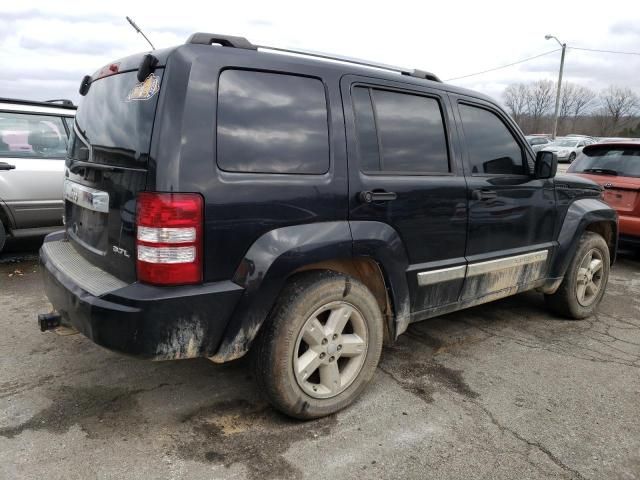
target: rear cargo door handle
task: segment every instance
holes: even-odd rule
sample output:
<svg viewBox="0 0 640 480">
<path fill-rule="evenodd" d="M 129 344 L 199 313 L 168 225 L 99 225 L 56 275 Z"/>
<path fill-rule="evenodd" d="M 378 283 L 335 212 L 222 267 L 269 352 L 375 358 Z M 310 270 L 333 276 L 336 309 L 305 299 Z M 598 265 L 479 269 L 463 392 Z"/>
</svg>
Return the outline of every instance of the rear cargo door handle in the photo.
<svg viewBox="0 0 640 480">
<path fill-rule="evenodd" d="M 16 168 L 15 165 L 10 164 L 5 162 L 0 162 L 0 171 L 6 171 L 11 170 Z"/>
<path fill-rule="evenodd" d="M 395 192 L 379 191 L 363 191 L 359 193 L 358 197 L 361 202 L 364 203 L 383 202 L 395 200 L 397 198 L 397 194 Z"/>
<path fill-rule="evenodd" d="M 485 189 L 477 189 L 472 191 L 472 199 L 482 201 L 492 200 L 497 198 L 497 192 L 493 190 Z"/>
</svg>

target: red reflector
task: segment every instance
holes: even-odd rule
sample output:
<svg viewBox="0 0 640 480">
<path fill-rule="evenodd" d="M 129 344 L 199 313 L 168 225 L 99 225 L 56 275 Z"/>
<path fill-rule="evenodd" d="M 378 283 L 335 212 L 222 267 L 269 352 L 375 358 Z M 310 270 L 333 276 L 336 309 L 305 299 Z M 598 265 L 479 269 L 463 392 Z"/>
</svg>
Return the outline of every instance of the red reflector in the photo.
<svg viewBox="0 0 640 480">
<path fill-rule="evenodd" d="M 203 199 L 199 194 L 142 192 L 138 195 L 137 206 L 137 273 L 139 281 L 159 285 L 175 285 L 201 283 L 202 279 L 202 251 Z"/>
</svg>

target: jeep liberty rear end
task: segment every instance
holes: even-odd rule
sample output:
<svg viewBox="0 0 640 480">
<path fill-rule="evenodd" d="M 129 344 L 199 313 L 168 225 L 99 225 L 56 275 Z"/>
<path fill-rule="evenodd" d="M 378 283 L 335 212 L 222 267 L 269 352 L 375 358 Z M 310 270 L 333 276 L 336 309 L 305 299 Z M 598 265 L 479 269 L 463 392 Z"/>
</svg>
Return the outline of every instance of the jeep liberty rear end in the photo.
<svg viewBox="0 0 640 480">
<path fill-rule="evenodd" d="M 154 191 L 156 164 L 152 153 L 152 134 L 164 71 L 163 64 L 168 52 L 155 52 L 156 66 L 141 83 L 137 78 L 142 56 L 132 57 L 106 66 L 95 74 L 84 98 L 71 135 L 64 186 L 65 208 L 65 230 L 49 236 L 43 246 L 41 258 L 55 275 L 46 276 L 47 291 L 63 320 L 102 346 L 125 353 L 153 359 L 174 359 L 214 354 L 222 334 L 222 328 L 212 324 L 211 309 L 222 317 L 229 315 L 242 289 L 229 281 L 202 285 L 203 198 L 199 193 L 171 194 L 172 186 L 166 192 L 148 193 Z M 175 285 L 171 291 L 160 285 Z"/>
<path fill-rule="evenodd" d="M 616 213 L 601 201 L 601 189 L 590 181 L 569 177 L 556 180 L 557 157 L 548 151 L 534 154 L 515 123 L 490 98 L 441 83 L 434 74 L 324 55 L 295 52 L 296 56 L 253 45 L 244 38 L 196 33 L 183 46 L 122 59 L 85 78 L 67 159 L 65 183 L 65 229 L 47 237 L 41 251 L 46 291 L 54 311 L 39 316 L 41 329 L 74 328 L 99 345 L 125 354 L 157 360 L 203 357 L 222 363 L 252 352 L 257 382 L 275 407 L 296 418 L 314 418 L 332 413 L 352 403 L 373 376 L 384 342 L 392 342 L 410 323 L 536 288 L 544 293 L 552 309 L 572 319 L 590 315 L 602 299 L 617 243 Z"/>
</svg>

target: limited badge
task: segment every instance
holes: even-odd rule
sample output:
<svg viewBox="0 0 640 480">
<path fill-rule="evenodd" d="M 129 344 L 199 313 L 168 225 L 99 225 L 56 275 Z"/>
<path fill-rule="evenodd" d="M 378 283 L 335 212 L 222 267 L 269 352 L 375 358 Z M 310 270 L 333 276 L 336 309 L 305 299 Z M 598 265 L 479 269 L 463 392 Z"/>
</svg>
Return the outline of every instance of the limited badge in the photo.
<svg viewBox="0 0 640 480">
<path fill-rule="evenodd" d="M 136 84 L 129 93 L 126 98 L 126 101 L 147 100 L 151 98 L 159 91 L 160 83 L 160 79 L 152 73 L 142 82 Z"/>
</svg>

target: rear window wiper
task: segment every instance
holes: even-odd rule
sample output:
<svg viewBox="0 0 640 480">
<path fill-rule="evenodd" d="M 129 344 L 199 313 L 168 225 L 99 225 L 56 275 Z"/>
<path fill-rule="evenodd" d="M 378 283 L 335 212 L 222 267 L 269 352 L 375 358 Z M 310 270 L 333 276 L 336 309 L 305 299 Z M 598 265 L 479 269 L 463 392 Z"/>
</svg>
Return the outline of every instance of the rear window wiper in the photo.
<svg viewBox="0 0 640 480">
<path fill-rule="evenodd" d="M 618 173 L 616 170 L 603 168 L 588 168 L 581 171 L 588 173 L 598 173 L 608 175 L 618 175 Z"/>
</svg>

